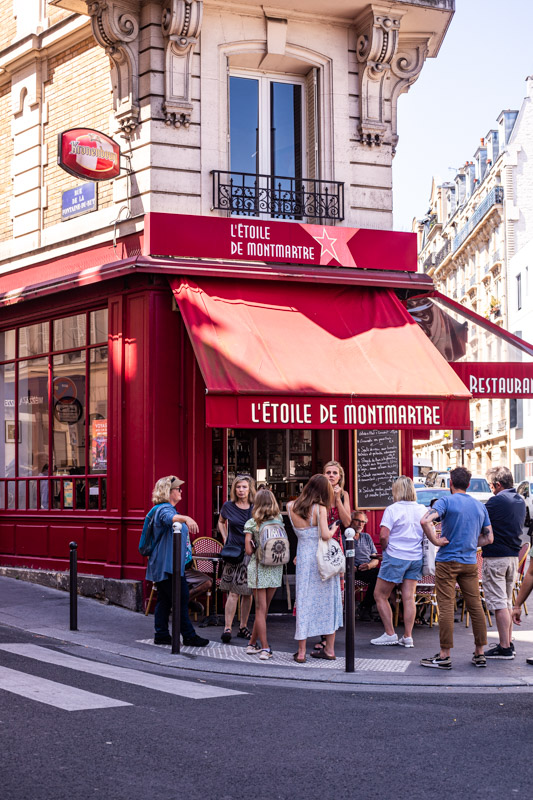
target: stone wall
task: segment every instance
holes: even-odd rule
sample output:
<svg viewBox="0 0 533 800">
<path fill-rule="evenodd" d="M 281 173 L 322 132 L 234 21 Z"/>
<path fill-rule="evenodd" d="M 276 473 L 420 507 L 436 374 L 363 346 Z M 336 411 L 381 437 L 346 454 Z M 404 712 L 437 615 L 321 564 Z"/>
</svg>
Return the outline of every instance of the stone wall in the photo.
<svg viewBox="0 0 533 800">
<path fill-rule="evenodd" d="M 13 154 L 13 144 L 11 134 L 11 86 L 7 84 L 0 88 L 0 242 L 10 239 L 12 235 L 11 204 L 12 191 L 11 170 L 11 162 Z"/>
</svg>

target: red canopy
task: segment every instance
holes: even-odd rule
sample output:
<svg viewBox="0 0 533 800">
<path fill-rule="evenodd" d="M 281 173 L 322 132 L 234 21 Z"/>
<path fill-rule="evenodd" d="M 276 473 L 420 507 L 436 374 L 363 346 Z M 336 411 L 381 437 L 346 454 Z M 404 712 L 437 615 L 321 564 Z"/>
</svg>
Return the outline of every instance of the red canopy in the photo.
<svg viewBox="0 0 533 800">
<path fill-rule="evenodd" d="M 458 420 L 469 423 L 468 390 L 411 317 L 392 290 L 265 281 L 236 281 L 208 278 L 195 282 L 188 278 L 169 279 L 192 342 L 207 389 L 208 425 L 230 427 L 383 427 L 397 428 L 460 427 Z M 286 405 L 282 416 L 280 407 L 272 417 L 272 406 Z M 430 418 L 424 406 L 440 410 Z M 336 406 L 329 416 L 321 409 Z M 264 416 L 264 403 L 271 410 Z M 385 409 L 398 408 L 397 414 Z M 290 412 L 287 403 L 296 406 Z"/>
</svg>

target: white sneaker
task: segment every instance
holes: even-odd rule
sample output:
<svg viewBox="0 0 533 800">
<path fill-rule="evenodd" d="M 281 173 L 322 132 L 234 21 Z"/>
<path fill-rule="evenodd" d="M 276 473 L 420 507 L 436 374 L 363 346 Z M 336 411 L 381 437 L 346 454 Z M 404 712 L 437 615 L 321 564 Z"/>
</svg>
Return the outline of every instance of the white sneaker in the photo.
<svg viewBox="0 0 533 800">
<path fill-rule="evenodd" d="M 404 634 L 398 641 L 398 645 L 405 646 L 403 647 L 409 648 L 414 647 L 413 637 L 406 637 Z"/>
<path fill-rule="evenodd" d="M 371 644 L 380 646 L 387 645 L 396 645 L 399 643 L 397 634 L 389 635 L 385 633 L 379 637 L 371 640 Z"/>
</svg>

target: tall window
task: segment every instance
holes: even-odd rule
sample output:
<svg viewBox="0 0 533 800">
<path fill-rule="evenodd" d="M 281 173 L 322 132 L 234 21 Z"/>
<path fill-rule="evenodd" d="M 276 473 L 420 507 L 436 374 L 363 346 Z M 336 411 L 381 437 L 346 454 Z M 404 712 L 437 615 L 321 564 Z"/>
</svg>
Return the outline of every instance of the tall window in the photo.
<svg viewBox="0 0 533 800">
<path fill-rule="evenodd" d="M 255 78 L 236 76 L 230 77 L 230 152 L 231 170 L 255 174 L 259 173 L 286 178 L 301 178 L 303 170 L 303 83 L 285 82 L 267 77 Z"/>
<path fill-rule="evenodd" d="M 106 507 L 107 481 L 107 391 L 108 379 L 107 308 L 0 332 L 0 398 L 4 435 L 0 447 L 0 508 L 25 510 L 76 509 L 101 509 Z"/>
</svg>

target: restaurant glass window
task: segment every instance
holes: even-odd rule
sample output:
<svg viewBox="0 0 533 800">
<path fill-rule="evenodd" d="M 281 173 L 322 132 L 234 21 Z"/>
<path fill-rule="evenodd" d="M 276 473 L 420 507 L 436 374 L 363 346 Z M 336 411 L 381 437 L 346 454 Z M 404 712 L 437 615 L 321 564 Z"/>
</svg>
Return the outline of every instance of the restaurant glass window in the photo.
<svg viewBox="0 0 533 800">
<path fill-rule="evenodd" d="M 108 378 L 107 309 L 98 309 L 0 333 L 0 400 L 3 416 L 4 440 L 0 452 L 0 508 L 27 510 L 101 510 L 106 508 L 108 451 L 107 443 Z"/>
</svg>

